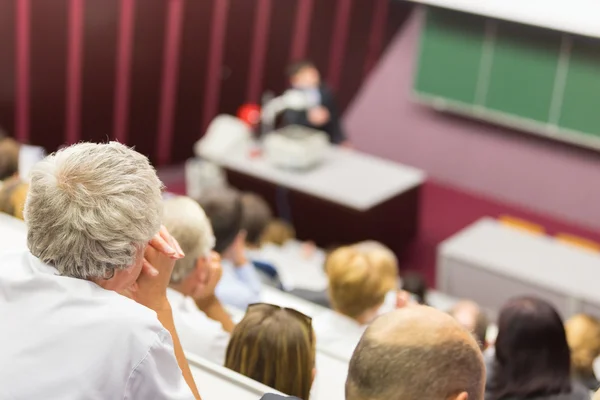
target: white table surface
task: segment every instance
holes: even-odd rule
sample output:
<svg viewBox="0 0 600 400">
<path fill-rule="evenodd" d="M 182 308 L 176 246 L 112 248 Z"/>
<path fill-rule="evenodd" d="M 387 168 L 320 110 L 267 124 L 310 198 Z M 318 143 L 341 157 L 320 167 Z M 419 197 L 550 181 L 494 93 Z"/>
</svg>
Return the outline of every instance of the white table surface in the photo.
<svg viewBox="0 0 600 400">
<path fill-rule="evenodd" d="M 600 291 L 597 286 L 600 281 L 600 255 L 559 242 L 549 236 L 537 236 L 506 226 L 491 218 L 483 218 L 442 243 L 439 249 L 441 257 L 461 260 L 484 269 L 576 298 L 592 302 L 600 305 Z"/>
<path fill-rule="evenodd" d="M 600 1 L 596 0 L 466 0 L 406 0 L 417 3 L 441 7 L 474 14 L 557 30 L 591 37 L 600 38 Z"/>
<path fill-rule="evenodd" d="M 246 400 L 259 400 L 265 393 L 269 393 L 282 394 L 271 388 L 219 365 L 210 362 L 192 354 L 187 353 L 186 357 L 199 392 L 203 400 L 221 400 L 225 399 Z"/>
<path fill-rule="evenodd" d="M 356 151 L 333 147 L 329 151 L 325 161 L 320 165 L 308 171 L 293 171 L 276 168 L 270 164 L 262 157 L 250 158 L 250 147 L 244 147 L 218 157 L 202 153 L 203 157 L 223 167 L 292 189 L 360 211 L 367 210 L 397 195 L 422 184 L 425 180 L 425 173 L 419 169 L 396 163 Z"/>
</svg>

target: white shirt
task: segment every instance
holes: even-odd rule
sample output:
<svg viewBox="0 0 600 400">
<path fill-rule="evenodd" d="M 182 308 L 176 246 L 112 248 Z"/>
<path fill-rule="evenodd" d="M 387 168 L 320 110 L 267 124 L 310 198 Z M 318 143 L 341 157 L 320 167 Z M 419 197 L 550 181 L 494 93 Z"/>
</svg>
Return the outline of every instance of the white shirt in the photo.
<svg viewBox="0 0 600 400">
<path fill-rule="evenodd" d="M 318 348 L 326 349 L 331 353 L 345 360 L 350 360 L 355 349 L 367 326 L 359 324 L 358 322 L 346 316 L 331 310 L 321 313 L 313 319 L 313 327 L 316 336 Z"/>
<path fill-rule="evenodd" d="M 173 311 L 173 315 L 176 329 L 184 350 L 209 360 L 219 365 L 224 365 L 226 351 L 230 337 L 228 333 L 223 330 L 221 323 L 208 318 L 197 306 L 192 298 L 188 297 L 173 289 L 168 288 L 167 295 Z"/>
<path fill-rule="evenodd" d="M 46 400 L 167 399 L 194 399 L 184 380 L 176 360 L 171 337 L 158 320 L 155 312 L 115 292 L 106 290 L 89 281 L 57 275 L 56 269 L 44 264 L 27 251 L 0 253 L 0 399 L 13 400 L 42 399 Z"/>
</svg>

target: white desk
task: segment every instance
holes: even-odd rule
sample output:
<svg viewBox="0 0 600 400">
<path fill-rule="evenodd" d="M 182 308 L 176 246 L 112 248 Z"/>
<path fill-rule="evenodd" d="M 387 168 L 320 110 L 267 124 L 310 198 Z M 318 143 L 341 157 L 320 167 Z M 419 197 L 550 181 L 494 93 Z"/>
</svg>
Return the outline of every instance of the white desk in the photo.
<svg viewBox="0 0 600 400">
<path fill-rule="evenodd" d="M 445 8 L 495 18 L 571 33 L 600 38 L 600 2 L 596 0 L 572 0 L 568 1 L 562 0 L 407 0 L 417 3 Z"/>
<path fill-rule="evenodd" d="M 201 156 L 226 168 L 285 187 L 353 209 L 360 211 L 367 210 L 398 194 L 409 190 L 422 184 L 425 179 L 425 173 L 418 169 L 389 161 L 356 151 L 352 151 L 335 147 L 331 148 L 324 163 L 311 170 L 299 172 L 279 169 L 271 165 L 262 157 L 252 159 L 249 155 L 250 151 L 248 147 L 243 147 L 224 156 L 216 157 L 205 154 Z"/>
<path fill-rule="evenodd" d="M 486 308 L 498 311 L 507 300 L 515 296 L 528 295 L 538 296 L 547 300 L 555 305 L 564 318 L 578 312 L 584 312 L 600 316 L 600 291 L 598 287 L 600 280 L 600 256 L 596 254 L 561 243 L 548 236 L 537 236 L 505 226 L 490 218 L 484 218 L 445 241 L 438 248 L 437 272 L 438 287 L 441 291 L 453 296 L 473 299 Z"/>
<path fill-rule="evenodd" d="M 204 359 L 188 353 L 186 357 L 199 392 L 203 400 L 221 400 L 225 399 L 246 400 L 259 400 L 265 393 L 269 393 L 282 394 L 271 388 L 249 378 L 221 366 L 212 363 Z"/>
<path fill-rule="evenodd" d="M 423 171 L 355 151 L 335 147 L 330 149 L 323 163 L 307 171 L 294 171 L 279 169 L 261 157 L 251 158 L 250 146 L 242 146 L 223 155 L 202 154 L 205 158 L 226 169 L 228 182 L 239 190 L 257 193 L 262 196 L 279 216 L 292 222 L 300 240 L 311 240 L 323 248 L 366 240 L 377 240 L 385 244 L 400 257 L 408 244 L 413 240 L 417 233 L 420 201 L 420 189 L 426 177 Z"/>
<path fill-rule="evenodd" d="M 316 358 L 316 364 L 317 374 L 311 392 L 310 400 L 345 400 L 345 385 L 348 369 L 348 362 L 342 360 L 328 353 L 326 350 L 318 348 Z"/>
</svg>

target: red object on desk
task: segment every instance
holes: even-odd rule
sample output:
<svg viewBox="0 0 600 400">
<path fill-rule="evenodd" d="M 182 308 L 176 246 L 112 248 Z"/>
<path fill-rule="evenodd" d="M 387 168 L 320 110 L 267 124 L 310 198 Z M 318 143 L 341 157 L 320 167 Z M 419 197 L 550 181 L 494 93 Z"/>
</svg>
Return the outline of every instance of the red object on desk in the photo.
<svg viewBox="0 0 600 400">
<path fill-rule="evenodd" d="M 259 124 L 261 116 L 261 108 L 258 104 L 248 103 L 241 106 L 240 107 L 237 112 L 237 117 L 248 125 L 252 128 L 255 128 Z"/>
</svg>

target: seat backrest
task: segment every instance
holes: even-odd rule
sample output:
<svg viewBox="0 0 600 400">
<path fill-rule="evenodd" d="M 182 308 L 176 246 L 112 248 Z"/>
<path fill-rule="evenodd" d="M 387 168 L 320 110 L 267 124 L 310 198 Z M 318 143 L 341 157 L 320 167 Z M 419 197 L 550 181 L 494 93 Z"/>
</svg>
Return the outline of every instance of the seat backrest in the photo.
<svg viewBox="0 0 600 400">
<path fill-rule="evenodd" d="M 276 390 L 235 372 L 224 367 L 213 363 L 190 353 L 185 353 L 187 358 L 195 381 L 203 400 L 221 400 L 225 399 L 246 400 L 258 400 L 266 393 L 282 394 Z"/>
<path fill-rule="evenodd" d="M 560 242 L 563 243 L 596 253 L 600 252 L 600 243 L 581 237 L 574 235 L 566 233 L 560 233 L 555 235 L 555 239 Z"/>
<path fill-rule="evenodd" d="M 501 215 L 498 219 L 503 225 L 537 235 L 544 235 L 545 231 L 544 227 L 538 224 L 519 218 L 507 215 Z"/>
</svg>

